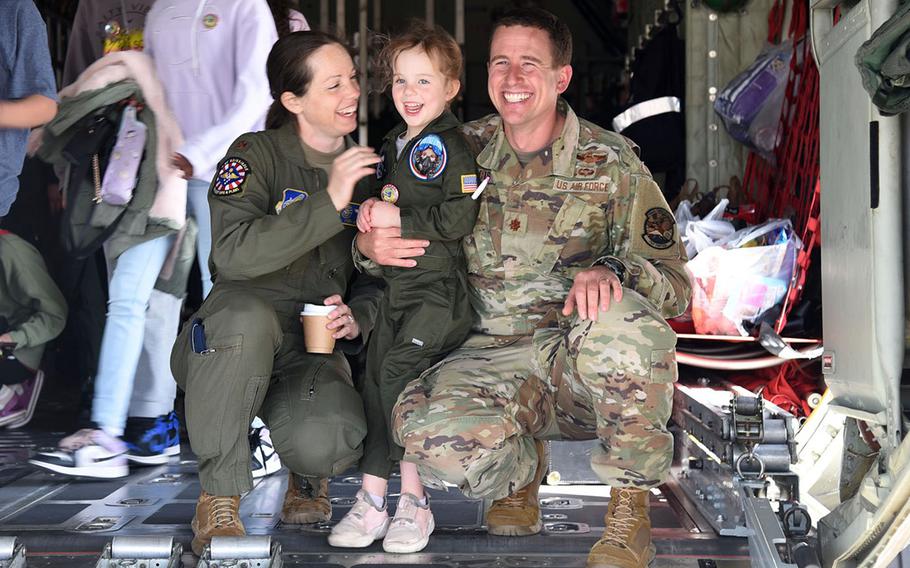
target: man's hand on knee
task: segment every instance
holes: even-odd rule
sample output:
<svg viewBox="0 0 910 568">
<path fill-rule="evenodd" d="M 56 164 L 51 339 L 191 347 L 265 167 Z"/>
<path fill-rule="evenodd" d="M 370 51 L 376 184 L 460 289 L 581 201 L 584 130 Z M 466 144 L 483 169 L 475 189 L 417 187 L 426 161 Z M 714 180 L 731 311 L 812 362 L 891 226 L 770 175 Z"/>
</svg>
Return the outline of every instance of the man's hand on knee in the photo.
<svg viewBox="0 0 910 568">
<path fill-rule="evenodd" d="M 422 239 L 401 239 L 401 228 L 389 227 L 391 228 L 375 228 L 371 232 L 358 234 L 356 238 L 356 247 L 364 255 L 380 265 L 412 268 L 417 264 L 413 257 L 422 256 L 430 242 Z"/>
<path fill-rule="evenodd" d="M 611 290 L 613 301 L 618 302 L 622 300 L 622 285 L 617 275 L 608 266 L 595 266 L 577 273 L 562 310 L 563 315 L 569 316 L 576 308 L 580 319 L 597 320 L 598 311 L 608 311 L 611 303 Z"/>
</svg>

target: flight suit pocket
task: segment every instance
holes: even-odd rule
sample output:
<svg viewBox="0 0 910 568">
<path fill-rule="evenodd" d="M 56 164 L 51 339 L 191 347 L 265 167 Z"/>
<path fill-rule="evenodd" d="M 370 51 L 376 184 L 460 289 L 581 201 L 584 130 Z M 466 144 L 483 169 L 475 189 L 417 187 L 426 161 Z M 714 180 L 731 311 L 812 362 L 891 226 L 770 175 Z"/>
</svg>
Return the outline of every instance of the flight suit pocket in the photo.
<svg viewBox="0 0 910 568">
<path fill-rule="evenodd" d="M 300 389 L 296 398 L 298 401 L 311 401 L 316 397 L 320 373 L 325 365 L 325 362 L 319 362 L 309 366 L 300 384 Z"/>
<path fill-rule="evenodd" d="M 226 416 L 231 423 L 246 419 L 237 415 L 243 401 L 247 396 L 247 382 L 240 380 L 241 362 L 242 334 L 210 339 L 206 353 L 190 352 L 187 369 L 186 388 L 186 412 L 187 426 L 193 451 L 198 457 L 203 459 L 220 454 L 222 450 L 222 440 L 225 436 L 224 427 Z"/>
</svg>

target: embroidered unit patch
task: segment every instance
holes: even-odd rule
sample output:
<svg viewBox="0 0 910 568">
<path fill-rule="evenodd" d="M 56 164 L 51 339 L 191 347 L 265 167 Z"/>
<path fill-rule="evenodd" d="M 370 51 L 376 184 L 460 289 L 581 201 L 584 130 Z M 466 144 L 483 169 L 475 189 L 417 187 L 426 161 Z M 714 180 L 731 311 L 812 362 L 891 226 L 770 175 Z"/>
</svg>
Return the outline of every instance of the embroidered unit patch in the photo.
<svg viewBox="0 0 910 568">
<path fill-rule="evenodd" d="M 663 250 L 670 247 L 675 243 L 674 236 L 676 228 L 676 223 L 670 212 L 662 208 L 653 208 L 648 210 L 645 216 L 642 238 L 651 247 L 659 250 Z"/>
<path fill-rule="evenodd" d="M 447 150 L 441 138 L 435 134 L 428 134 L 415 143 L 410 153 L 409 164 L 412 174 L 420 180 L 432 180 L 439 176 L 445 169 L 447 158 Z"/>
<path fill-rule="evenodd" d="M 399 191 L 397 187 L 393 184 L 387 184 L 382 187 L 380 195 L 382 200 L 389 203 L 396 203 L 398 199 L 399 195 Z"/>
<path fill-rule="evenodd" d="M 354 203 L 349 203 L 345 208 L 340 211 L 340 217 L 343 225 L 351 227 L 356 227 L 357 217 L 359 213 L 360 204 Z"/>
<path fill-rule="evenodd" d="M 235 194 L 241 192 L 246 179 L 250 175 L 251 171 L 249 164 L 245 160 L 238 158 L 227 158 L 222 162 L 212 188 L 213 195 L 224 196 Z"/>
<path fill-rule="evenodd" d="M 461 175 L 461 193 L 473 193 L 477 188 L 478 183 L 476 174 L 470 174 L 466 175 Z"/>
<path fill-rule="evenodd" d="M 287 188 L 283 190 L 282 199 L 275 206 L 276 213 L 280 214 L 285 207 L 293 203 L 306 200 L 308 197 L 308 193 L 301 189 Z"/>
</svg>

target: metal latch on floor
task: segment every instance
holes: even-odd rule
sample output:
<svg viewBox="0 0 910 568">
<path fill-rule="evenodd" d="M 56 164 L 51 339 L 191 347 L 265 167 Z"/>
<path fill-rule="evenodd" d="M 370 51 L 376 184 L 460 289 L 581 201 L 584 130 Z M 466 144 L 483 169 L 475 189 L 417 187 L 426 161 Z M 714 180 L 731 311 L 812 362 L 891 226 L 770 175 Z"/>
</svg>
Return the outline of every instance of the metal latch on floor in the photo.
<svg viewBox="0 0 910 568">
<path fill-rule="evenodd" d="M 153 537 L 131 536 L 129 537 L 116 537 L 106 545 L 97 563 L 95 568 L 177 568 L 181 566 L 182 545 L 174 541 L 173 537 Z"/>
<path fill-rule="evenodd" d="M 281 545 L 277 540 L 273 541 L 270 536 L 248 536 L 244 537 L 213 537 L 210 545 L 205 547 L 196 568 L 281 568 L 283 565 L 281 557 Z"/>
<path fill-rule="evenodd" d="M 26 552 L 24 544 L 21 543 L 17 537 L 0 537 L 0 568 L 26 568 Z"/>
</svg>

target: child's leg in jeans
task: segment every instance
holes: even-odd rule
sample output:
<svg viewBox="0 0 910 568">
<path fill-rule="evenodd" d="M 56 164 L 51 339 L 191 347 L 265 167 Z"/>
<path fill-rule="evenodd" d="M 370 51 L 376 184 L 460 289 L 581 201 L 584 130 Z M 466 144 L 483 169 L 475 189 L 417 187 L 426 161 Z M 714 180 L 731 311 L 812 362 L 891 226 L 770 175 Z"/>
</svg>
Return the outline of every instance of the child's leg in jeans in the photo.
<svg viewBox="0 0 910 568">
<path fill-rule="evenodd" d="M 122 436 L 133 388 L 133 382 L 142 347 L 147 306 L 153 287 L 173 241 L 173 236 L 169 235 L 141 243 L 123 252 L 116 260 L 116 265 L 111 273 L 108 310 L 102 342 L 92 410 L 92 420 L 111 435 Z"/>
</svg>

